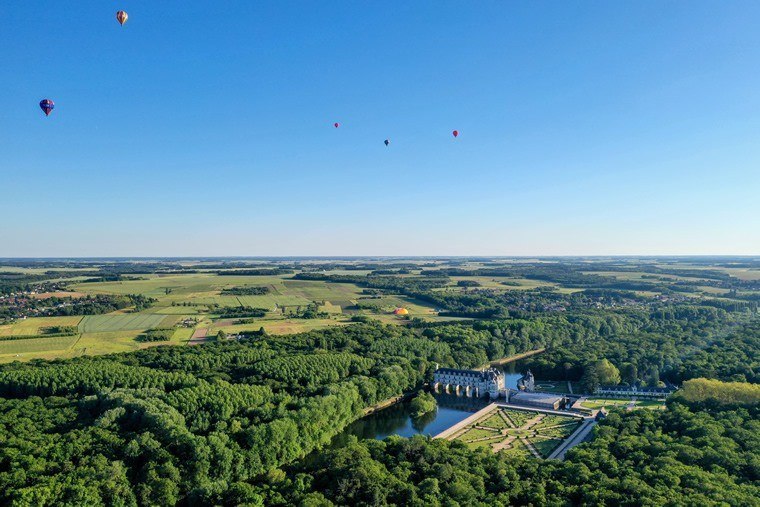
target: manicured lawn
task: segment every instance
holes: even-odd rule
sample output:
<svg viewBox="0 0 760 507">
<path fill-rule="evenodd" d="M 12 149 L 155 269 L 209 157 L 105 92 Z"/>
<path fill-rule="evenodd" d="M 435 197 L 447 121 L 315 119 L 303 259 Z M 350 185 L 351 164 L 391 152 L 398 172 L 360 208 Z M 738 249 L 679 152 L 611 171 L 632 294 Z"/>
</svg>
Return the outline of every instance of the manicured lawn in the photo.
<svg viewBox="0 0 760 507">
<path fill-rule="evenodd" d="M 499 442 L 503 437 L 498 437 L 492 439 L 482 440 L 475 442 L 466 442 L 467 446 L 472 449 L 482 448 L 486 448 L 490 449 L 492 445 Z"/>
<path fill-rule="evenodd" d="M 510 427 L 501 415 L 497 412 L 492 415 L 482 422 L 478 425 L 490 427 L 498 429 L 506 428 Z"/>
<path fill-rule="evenodd" d="M 530 411 L 515 410 L 501 409 L 505 412 L 508 417 L 512 420 L 516 427 L 522 427 L 526 422 L 535 417 L 539 413 Z"/>
<path fill-rule="evenodd" d="M 572 422 L 571 422 L 553 427 L 549 428 L 536 428 L 536 431 L 541 435 L 551 437 L 561 438 L 561 439 L 565 438 L 574 432 L 578 427 L 582 423 L 578 422 Z"/>
<path fill-rule="evenodd" d="M 515 439 L 508 447 L 504 448 L 501 452 L 508 455 L 519 456 L 529 456 L 531 455 L 528 450 L 525 446 L 519 439 Z"/>
<path fill-rule="evenodd" d="M 476 428 L 472 428 L 457 438 L 460 440 L 466 441 L 489 437 L 496 437 L 500 436 L 499 431 L 490 431 L 482 429 Z"/>
<path fill-rule="evenodd" d="M 532 444 L 536 449 L 544 458 L 548 457 L 555 448 L 562 443 L 563 439 L 540 439 L 536 438 L 531 440 Z"/>
<path fill-rule="evenodd" d="M 572 418 L 568 417 L 555 415 L 551 414 L 547 414 L 532 428 L 542 428 L 570 423 L 577 420 L 576 418 Z"/>
<path fill-rule="evenodd" d="M 589 398 L 584 402 L 580 406 L 591 409 L 598 409 L 605 408 L 609 409 L 617 407 L 620 408 L 624 408 L 631 404 L 632 400 L 630 399 L 620 399 L 602 398 L 592 397 L 594 398 Z M 661 409 L 664 405 L 664 400 L 643 399 L 637 398 L 634 403 L 636 408 Z"/>
</svg>

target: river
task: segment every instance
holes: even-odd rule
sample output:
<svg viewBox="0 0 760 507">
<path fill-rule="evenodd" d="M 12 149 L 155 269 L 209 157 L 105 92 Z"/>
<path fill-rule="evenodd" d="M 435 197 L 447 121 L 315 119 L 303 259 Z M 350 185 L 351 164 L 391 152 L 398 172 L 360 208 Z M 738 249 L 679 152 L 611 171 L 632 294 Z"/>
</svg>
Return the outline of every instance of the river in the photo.
<svg viewBox="0 0 760 507">
<path fill-rule="evenodd" d="M 438 404 L 436 411 L 416 419 L 411 417 L 411 411 L 408 402 L 400 403 L 381 410 L 356 421 L 335 437 L 329 447 L 343 447 L 351 436 L 355 436 L 361 439 L 383 439 L 391 435 L 398 435 L 404 437 L 410 437 L 416 434 L 421 434 L 433 436 L 464 419 L 473 413 L 486 406 L 489 402 L 488 398 L 471 398 L 446 394 L 434 394 Z M 513 389 L 517 388 L 517 382 L 521 375 L 522 361 L 516 361 L 502 366 L 505 376 L 505 385 Z"/>
</svg>

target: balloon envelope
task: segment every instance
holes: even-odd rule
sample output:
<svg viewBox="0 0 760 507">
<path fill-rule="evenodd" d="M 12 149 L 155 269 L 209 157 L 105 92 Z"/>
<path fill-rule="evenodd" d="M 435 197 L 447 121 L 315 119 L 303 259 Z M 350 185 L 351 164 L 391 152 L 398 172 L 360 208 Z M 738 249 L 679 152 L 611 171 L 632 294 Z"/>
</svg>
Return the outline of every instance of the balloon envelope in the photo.
<svg viewBox="0 0 760 507">
<path fill-rule="evenodd" d="M 128 19 L 128 14 L 124 11 L 121 10 L 116 13 L 116 18 L 119 23 L 123 26 L 126 22 Z"/>
<path fill-rule="evenodd" d="M 53 101 L 49 99 L 44 99 L 40 101 L 39 105 L 47 117 L 51 113 L 55 106 Z"/>
<path fill-rule="evenodd" d="M 334 122 L 334 127 L 337 128 L 341 125 L 337 122 L 335 124 Z"/>
<path fill-rule="evenodd" d="M 389 139 L 386 139 L 384 142 L 384 143 L 387 147 L 390 143 Z"/>
<path fill-rule="evenodd" d="M 454 130 L 452 133 L 454 137 L 457 137 L 459 133 L 458 130 Z"/>
</svg>

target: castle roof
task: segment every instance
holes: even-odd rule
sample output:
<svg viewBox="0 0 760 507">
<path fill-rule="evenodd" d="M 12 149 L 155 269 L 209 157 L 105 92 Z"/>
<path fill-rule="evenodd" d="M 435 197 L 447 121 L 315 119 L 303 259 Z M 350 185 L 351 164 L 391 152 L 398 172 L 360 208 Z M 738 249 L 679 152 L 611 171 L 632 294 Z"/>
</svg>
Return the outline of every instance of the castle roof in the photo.
<svg viewBox="0 0 760 507">
<path fill-rule="evenodd" d="M 456 375 L 487 380 L 496 380 L 503 373 L 493 368 L 481 371 L 477 370 L 457 369 L 451 368 L 439 368 L 433 373 L 437 374 L 448 375 Z"/>
</svg>

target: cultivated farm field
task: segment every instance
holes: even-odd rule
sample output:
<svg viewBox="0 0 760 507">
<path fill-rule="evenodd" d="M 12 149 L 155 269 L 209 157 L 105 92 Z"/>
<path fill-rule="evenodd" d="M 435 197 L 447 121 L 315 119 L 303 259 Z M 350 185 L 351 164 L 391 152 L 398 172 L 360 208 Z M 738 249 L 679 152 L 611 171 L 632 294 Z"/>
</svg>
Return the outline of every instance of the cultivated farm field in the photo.
<svg viewBox="0 0 760 507">
<path fill-rule="evenodd" d="M 82 316 L 64 316 L 62 317 L 35 317 L 17 321 L 11 324 L 0 325 L 0 337 L 5 336 L 35 336 L 41 334 L 40 329 L 45 327 L 60 326 L 77 326 L 82 319 Z"/>
<path fill-rule="evenodd" d="M 49 353 L 59 351 L 65 351 L 72 348 L 76 343 L 80 335 L 74 335 L 72 336 L 31 338 L 22 340 L 4 340 L 0 341 L 0 362 L 4 362 L 24 358 L 29 354 Z"/>
<path fill-rule="evenodd" d="M 158 315 L 146 313 L 136 313 L 133 314 L 88 315 L 83 318 L 79 325 L 80 332 L 85 333 L 137 330 L 145 330 L 159 327 L 166 317 L 162 315 Z"/>
</svg>

